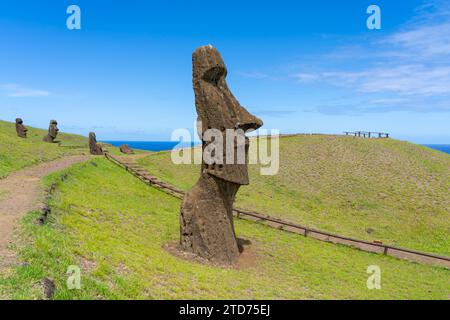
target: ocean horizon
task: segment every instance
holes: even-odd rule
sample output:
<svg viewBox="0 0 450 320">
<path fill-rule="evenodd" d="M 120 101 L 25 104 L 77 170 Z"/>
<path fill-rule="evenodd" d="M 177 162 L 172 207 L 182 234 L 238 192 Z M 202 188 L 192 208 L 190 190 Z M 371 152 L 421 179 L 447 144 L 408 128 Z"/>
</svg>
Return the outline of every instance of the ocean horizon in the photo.
<svg viewBox="0 0 450 320">
<path fill-rule="evenodd" d="M 445 153 L 450 154 L 450 144 L 424 144 L 424 146 L 425 146 L 432 149 L 440 151 Z"/>
<path fill-rule="evenodd" d="M 172 141 L 102 141 L 102 142 L 110 144 L 116 147 L 119 147 L 124 144 L 127 144 L 130 148 L 156 152 L 172 150 L 175 146 L 179 145 L 180 148 L 183 148 L 191 146 L 195 146 L 199 144 L 199 142 L 189 143 L 184 143 L 180 144 L 180 142 Z M 450 154 L 450 144 L 423 144 L 423 146 L 449 154 Z"/>
</svg>

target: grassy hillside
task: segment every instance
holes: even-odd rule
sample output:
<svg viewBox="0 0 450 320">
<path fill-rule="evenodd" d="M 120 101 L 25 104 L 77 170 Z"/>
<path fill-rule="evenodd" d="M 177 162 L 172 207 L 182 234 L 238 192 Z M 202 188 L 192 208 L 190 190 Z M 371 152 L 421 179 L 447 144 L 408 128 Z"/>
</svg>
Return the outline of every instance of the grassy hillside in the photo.
<svg viewBox="0 0 450 320">
<path fill-rule="evenodd" d="M 250 166 L 251 185 L 240 190 L 238 194 L 236 205 L 240 207 L 261 212 L 312 227 L 371 241 L 378 240 L 388 244 L 441 254 L 450 256 L 450 155 L 416 145 L 391 139 L 375 140 L 333 136 L 295 136 L 280 139 L 280 170 L 276 176 L 261 176 L 259 166 Z M 199 167 L 194 165 L 176 165 L 171 162 L 170 153 L 160 153 L 140 160 L 140 164 L 160 178 L 187 191 L 197 181 L 199 174 Z"/>
<path fill-rule="evenodd" d="M 0 119 L 0 179 L 6 176 L 11 172 L 36 164 L 56 159 L 67 155 L 88 154 L 88 139 L 83 136 L 59 132 L 57 139 L 60 143 L 51 144 L 43 142 L 42 139 L 48 131 L 26 126 L 29 130 L 27 140 L 17 137 L 14 123 L 2 121 Z M 109 152 L 113 154 L 120 154 L 117 148 L 107 145 L 106 146 Z"/>
<path fill-rule="evenodd" d="M 252 222 L 236 221 L 236 228 L 238 236 L 252 243 L 244 252 L 246 259 L 239 267 L 226 269 L 189 262 L 175 257 L 162 248 L 165 244 L 177 241 L 179 236 L 179 215 L 180 201 L 144 184 L 104 158 L 98 158 L 85 164 L 76 165 L 65 172 L 64 179 L 59 179 L 56 174 L 46 178 L 46 185 L 57 180 L 57 190 L 50 202 L 52 213 L 46 225 L 38 226 L 34 222 L 39 213 L 31 213 L 25 218 L 23 233 L 28 244 L 20 250 L 24 263 L 6 277 L 0 277 L 0 296 L 31 299 L 42 298 L 41 280 L 47 276 L 55 281 L 57 289 L 54 299 L 115 299 L 119 298 L 156 299 L 198 299 L 202 298 L 239 299 L 275 298 L 280 299 L 349 298 L 360 299 L 448 299 L 448 269 L 417 264 L 320 242 L 315 240 L 279 231 Z M 68 290 L 65 285 L 67 277 L 66 272 L 69 265 L 81 266 L 82 290 Z M 366 271 L 369 265 L 379 265 L 382 271 L 382 290 L 368 290 L 366 286 L 368 275 Z"/>
<path fill-rule="evenodd" d="M 0 178 L 4 177 L 11 172 L 28 166 L 55 159 L 67 155 L 79 154 L 87 151 L 87 138 L 71 134 L 59 133 L 57 140 L 61 141 L 61 145 L 42 142 L 42 138 L 46 135 L 47 131 L 30 127 L 28 127 L 28 138 L 24 139 L 17 137 L 15 129 L 15 124 L 10 122 L 0 121 Z"/>
</svg>

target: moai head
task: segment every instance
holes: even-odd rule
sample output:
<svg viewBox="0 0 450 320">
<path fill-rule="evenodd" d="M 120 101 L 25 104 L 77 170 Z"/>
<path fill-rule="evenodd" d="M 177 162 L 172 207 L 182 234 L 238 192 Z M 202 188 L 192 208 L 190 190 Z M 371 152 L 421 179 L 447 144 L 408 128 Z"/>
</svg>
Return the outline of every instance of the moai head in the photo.
<svg viewBox="0 0 450 320">
<path fill-rule="evenodd" d="M 94 132 L 90 132 L 89 135 L 89 147 L 92 155 L 93 151 L 95 151 L 97 143 L 96 136 L 96 135 Z"/>
<path fill-rule="evenodd" d="M 16 130 L 18 137 L 25 138 L 27 137 L 27 133 L 28 129 L 23 125 L 23 120 L 20 118 L 16 118 L 16 122 L 15 127 L 16 125 Z"/>
<path fill-rule="evenodd" d="M 51 143 L 56 139 L 59 130 L 57 127 L 57 121 L 51 119 L 48 131 L 48 134 L 44 137 L 43 141 Z"/>
<path fill-rule="evenodd" d="M 94 132 L 90 132 L 89 135 L 89 143 L 90 153 L 93 155 L 103 155 L 104 153 L 102 147 L 98 142 L 97 144 L 96 135 Z"/>
<path fill-rule="evenodd" d="M 56 120 L 52 120 L 50 121 L 49 130 L 49 136 L 53 138 L 54 139 L 56 139 L 59 129 L 57 128 L 57 124 L 58 124 Z"/>
<path fill-rule="evenodd" d="M 222 179 L 240 185 L 245 185 L 249 184 L 247 164 L 227 161 L 226 156 L 227 137 L 226 131 L 232 130 L 238 134 L 243 135 L 243 132 L 247 132 L 258 129 L 263 125 L 262 121 L 250 113 L 243 107 L 238 102 L 229 89 L 225 79 L 227 75 L 227 70 L 224 62 L 218 50 L 209 45 L 198 48 L 193 54 L 193 84 L 195 95 L 195 103 L 198 116 L 198 120 L 201 124 L 198 129 L 200 137 L 203 142 L 203 149 L 207 148 L 209 141 L 204 140 L 204 133 L 209 129 L 216 129 L 222 132 L 224 144 L 223 153 L 223 160 L 222 164 L 203 164 L 202 171 Z M 248 138 L 233 140 L 243 140 L 245 144 L 245 154 L 248 150 Z M 233 142 L 236 160 L 238 146 Z"/>
</svg>

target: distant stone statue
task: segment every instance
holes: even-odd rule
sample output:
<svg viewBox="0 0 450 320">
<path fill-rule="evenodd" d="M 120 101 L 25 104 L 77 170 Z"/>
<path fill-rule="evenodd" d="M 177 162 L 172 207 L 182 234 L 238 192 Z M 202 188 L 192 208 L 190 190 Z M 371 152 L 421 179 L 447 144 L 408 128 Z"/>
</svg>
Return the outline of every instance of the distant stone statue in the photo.
<svg viewBox="0 0 450 320">
<path fill-rule="evenodd" d="M 197 49 L 193 54 L 193 83 L 198 120 L 201 125 L 198 129 L 199 135 L 203 143 L 203 160 L 200 178 L 195 186 L 186 194 L 181 207 L 180 222 L 180 243 L 182 250 L 190 252 L 219 264 L 232 264 L 238 261 L 239 255 L 239 250 L 233 222 L 233 205 L 236 194 L 241 185 L 249 185 L 248 171 L 246 158 L 249 144 L 248 138 L 244 136 L 243 131 L 255 130 L 262 126 L 263 122 L 243 108 L 231 93 L 225 80 L 227 74 L 227 70 L 221 55 L 216 49 L 209 45 Z M 225 147 L 222 154 L 214 154 L 214 159 L 223 159 L 222 163 L 206 163 L 205 158 L 205 151 L 213 141 L 205 138 L 209 128 L 222 133 L 224 146 L 231 142 L 235 152 L 238 147 L 231 141 L 227 141 L 228 137 L 224 132 L 241 133 L 245 155 L 244 161 L 240 163 L 235 158 L 230 162 L 226 156 L 227 151 Z"/>
<path fill-rule="evenodd" d="M 48 131 L 48 134 L 44 137 L 43 141 L 45 142 L 54 143 L 58 133 L 59 129 L 57 128 L 57 124 L 58 124 L 56 120 L 51 120 L 50 123 Z"/>
<path fill-rule="evenodd" d="M 95 155 L 104 155 L 104 152 L 102 148 L 101 144 L 98 143 L 96 139 L 96 135 L 94 132 L 90 132 L 89 135 L 89 142 L 90 154 Z"/>
<path fill-rule="evenodd" d="M 27 138 L 27 133 L 28 129 L 23 125 L 23 120 L 20 118 L 18 118 L 17 117 L 15 127 L 16 125 L 16 130 L 18 137 L 23 138 Z"/>
<path fill-rule="evenodd" d="M 125 154 L 132 154 L 134 153 L 132 149 L 126 144 L 120 146 L 120 151 Z"/>
</svg>

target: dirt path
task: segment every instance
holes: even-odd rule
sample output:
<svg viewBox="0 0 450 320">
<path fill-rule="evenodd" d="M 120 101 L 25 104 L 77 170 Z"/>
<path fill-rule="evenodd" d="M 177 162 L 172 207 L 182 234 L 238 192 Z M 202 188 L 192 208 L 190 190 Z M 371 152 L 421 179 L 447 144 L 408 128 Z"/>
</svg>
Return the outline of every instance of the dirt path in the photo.
<svg viewBox="0 0 450 320">
<path fill-rule="evenodd" d="M 29 211 L 39 208 L 39 203 L 42 198 L 42 189 L 40 186 L 41 179 L 50 173 L 64 169 L 76 163 L 88 160 L 90 156 L 72 156 L 45 163 L 13 173 L 4 179 L 0 180 L 0 271 L 15 262 L 15 257 L 14 252 L 7 247 L 14 242 L 14 232 L 20 218 Z"/>
</svg>

